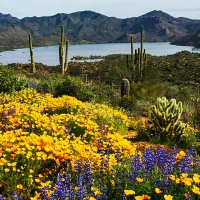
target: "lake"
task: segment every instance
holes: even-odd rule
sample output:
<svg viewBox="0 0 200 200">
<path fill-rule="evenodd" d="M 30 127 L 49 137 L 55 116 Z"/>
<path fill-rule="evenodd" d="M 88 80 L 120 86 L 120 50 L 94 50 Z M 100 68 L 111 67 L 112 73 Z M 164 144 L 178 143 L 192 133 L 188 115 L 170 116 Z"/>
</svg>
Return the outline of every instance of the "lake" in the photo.
<svg viewBox="0 0 200 200">
<path fill-rule="evenodd" d="M 90 55 L 97 56 L 104 56 L 112 54 L 131 54 L 131 47 L 130 43 L 110 43 L 108 44 L 92 44 L 70 45 L 69 48 L 69 60 L 74 56 L 85 56 L 89 57 Z M 192 52 L 192 46 L 182 46 L 170 45 L 169 42 L 164 42 L 160 43 L 144 43 L 144 48 L 146 49 L 146 53 L 157 56 L 163 56 L 173 54 L 185 50 Z M 36 47 L 33 49 L 35 62 L 42 63 L 50 66 L 54 66 L 59 64 L 59 46 L 40 47 Z M 0 53 L 0 62 L 4 65 L 12 63 L 20 63 L 24 64 L 26 63 L 30 63 L 30 55 L 29 48 L 22 49 L 17 49 L 13 51 L 8 51 Z M 140 43 L 134 43 L 134 49 L 140 48 Z"/>
</svg>

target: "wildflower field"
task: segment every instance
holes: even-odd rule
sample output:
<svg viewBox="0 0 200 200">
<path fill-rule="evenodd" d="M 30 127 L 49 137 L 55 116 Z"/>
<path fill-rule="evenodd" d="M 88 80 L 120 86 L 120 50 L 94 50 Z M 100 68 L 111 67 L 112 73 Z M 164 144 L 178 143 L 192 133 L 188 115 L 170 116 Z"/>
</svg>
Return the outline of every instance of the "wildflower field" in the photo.
<svg viewBox="0 0 200 200">
<path fill-rule="evenodd" d="M 156 199 L 160 200 L 164 199 L 168 200 L 173 199 L 200 199 L 200 160 L 193 146 L 188 151 L 179 151 L 175 146 L 173 151 L 169 152 L 158 145 L 158 149 L 148 148 L 143 152 L 140 152 L 138 147 L 123 137 L 123 133 L 128 131 L 129 126 L 137 126 L 137 123 L 132 120 L 121 110 L 116 110 L 108 106 L 101 104 L 94 104 L 86 102 L 82 102 L 73 97 L 68 96 L 64 96 L 56 98 L 49 94 L 41 94 L 29 89 L 20 91 L 13 94 L 0 94 L 0 195 L 0 199 L 57 199 L 62 200 L 83 199 L 87 200 L 104 199 Z"/>
</svg>

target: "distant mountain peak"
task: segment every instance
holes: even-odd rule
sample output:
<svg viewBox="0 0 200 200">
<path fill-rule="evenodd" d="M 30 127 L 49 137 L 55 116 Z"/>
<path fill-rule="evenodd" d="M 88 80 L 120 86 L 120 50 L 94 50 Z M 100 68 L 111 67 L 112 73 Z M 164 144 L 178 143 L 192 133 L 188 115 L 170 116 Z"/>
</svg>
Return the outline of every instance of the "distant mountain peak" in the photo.
<svg viewBox="0 0 200 200">
<path fill-rule="evenodd" d="M 152 11 L 151 11 L 143 15 L 140 16 L 143 17 L 159 17 L 165 20 L 170 21 L 174 19 L 174 17 L 160 10 L 154 10 Z"/>
<path fill-rule="evenodd" d="M 0 13 L 0 17 L 13 17 L 9 14 L 6 14 Z"/>
</svg>

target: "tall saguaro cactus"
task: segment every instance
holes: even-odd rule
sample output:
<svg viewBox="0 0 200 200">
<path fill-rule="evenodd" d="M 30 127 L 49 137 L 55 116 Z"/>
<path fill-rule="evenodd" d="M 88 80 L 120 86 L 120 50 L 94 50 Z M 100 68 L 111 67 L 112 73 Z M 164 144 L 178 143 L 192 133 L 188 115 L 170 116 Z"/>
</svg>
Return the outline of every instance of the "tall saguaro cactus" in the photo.
<svg viewBox="0 0 200 200">
<path fill-rule="evenodd" d="M 30 55 L 31 59 L 32 73 L 35 73 L 36 71 L 35 65 L 33 52 L 32 43 L 32 37 L 30 33 L 29 34 L 29 43 Z"/>
<path fill-rule="evenodd" d="M 64 74 L 64 27 L 62 24 L 61 29 L 61 41 L 59 47 L 59 57 L 61 69 L 63 76 Z"/>
<path fill-rule="evenodd" d="M 141 80 L 145 78 L 143 76 L 146 70 L 146 66 L 147 58 L 146 51 L 143 47 L 144 39 L 144 26 L 142 26 L 141 29 L 141 41 L 140 48 L 137 49 L 139 50 L 135 50 L 135 57 L 134 62 L 136 69 L 137 67 L 136 72 L 137 73 L 136 76 L 135 81 Z"/>
<path fill-rule="evenodd" d="M 141 49 L 140 60 L 140 67 L 142 71 L 143 57 L 143 49 L 144 35 L 144 26 L 142 26 L 141 29 L 141 44 L 140 51 Z"/>
<path fill-rule="evenodd" d="M 134 39 L 134 38 L 135 37 L 131 36 L 131 65 L 133 69 L 133 79 L 135 79 L 135 71 L 134 58 L 134 52 L 133 54 L 134 50 L 133 47 Z"/>
<path fill-rule="evenodd" d="M 69 40 L 64 39 L 66 40 L 66 44 L 65 57 L 65 64 L 64 71 L 67 71 L 68 67 L 68 56 L 69 44 Z"/>
<path fill-rule="evenodd" d="M 132 35 L 131 38 L 131 62 L 133 66 L 134 62 L 134 57 L 133 50 L 134 52 L 133 48 L 133 45 L 134 39 Z"/>
<path fill-rule="evenodd" d="M 62 25 L 61 28 L 61 41 L 59 47 L 59 56 L 60 64 L 62 72 L 63 76 L 66 70 L 67 72 L 68 66 L 68 52 L 69 42 L 64 35 L 64 25 Z M 65 55 L 64 54 L 64 46 L 66 46 Z M 65 62 L 63 61 L 65 60 Z M 65 59 L 64 58 L 65 56 Z"/>
</svg>

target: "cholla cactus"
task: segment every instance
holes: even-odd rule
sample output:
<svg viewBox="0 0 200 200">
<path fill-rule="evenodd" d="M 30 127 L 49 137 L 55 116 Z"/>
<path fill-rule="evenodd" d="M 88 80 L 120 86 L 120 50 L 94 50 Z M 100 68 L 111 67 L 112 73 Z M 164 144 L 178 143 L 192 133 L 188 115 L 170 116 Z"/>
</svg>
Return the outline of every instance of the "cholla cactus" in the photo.
<svg viewBox="0 0 200 200">
<path fill-rule="evenodd" d="M 169 101 L 165 98 L 167 97 L 163 97 L 161 98 L 157 98 L 157 100 L 156 105 L 153 105 L 151 111 L 150 120 L 156 128 L 157 128 L 161 135 L 161 139 L 170 139 L 170 138 L 176 141 L 180 139 L 181 136 L 184 132 L 187 126 L 186 124 L 180 121 L 181 115 L 183 110 L 182 103 L 183 102 L 176 102 L 176 99 L 172 99 Z"/>
</svg>

